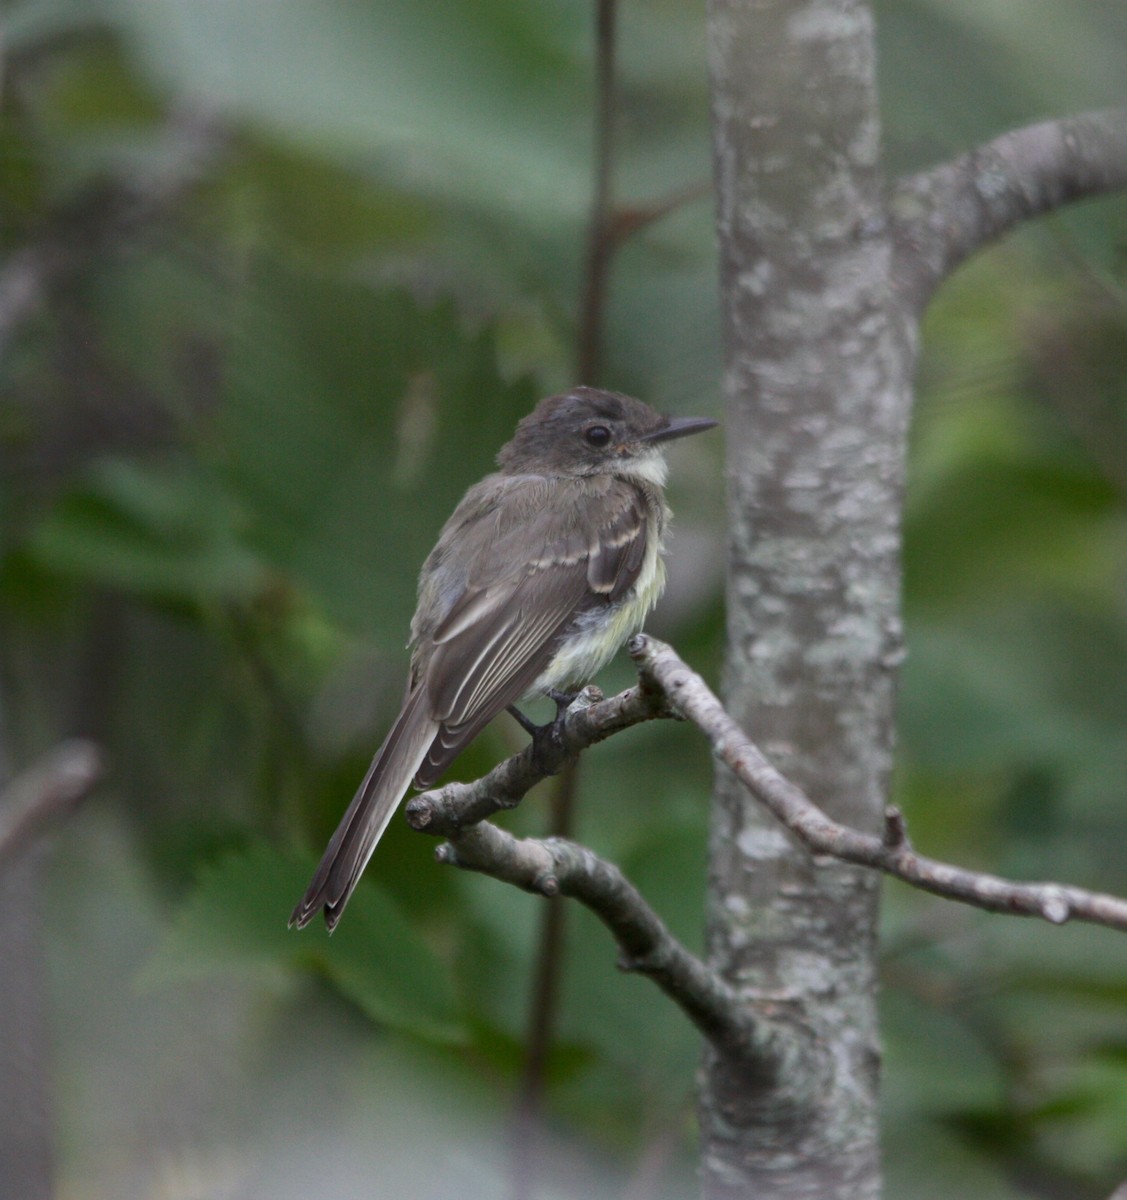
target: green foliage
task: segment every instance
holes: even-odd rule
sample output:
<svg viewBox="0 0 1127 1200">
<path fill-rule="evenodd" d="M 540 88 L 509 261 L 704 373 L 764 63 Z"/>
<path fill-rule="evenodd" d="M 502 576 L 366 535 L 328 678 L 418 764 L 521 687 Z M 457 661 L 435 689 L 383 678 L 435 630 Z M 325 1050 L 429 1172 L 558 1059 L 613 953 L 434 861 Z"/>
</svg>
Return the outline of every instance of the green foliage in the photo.
<svg viewBox="0 0 1127 1200">
<path fill-rule="evenodd" d="M 264 567 L 240 541 L 238 509 L 224 489 L 189 463 L 144 464 L 106 458 L 90 469 L 87 482 L 71 491 L 37 527 L 28 545 L 35 560 L 47 570 L 155 598 L 240 603 L 252 598 L 267 583 Z"/>
<path fill-rule="evenodd" d="M 185 1025 L 134 1036 L 177 995 L 199 996 L 203 1042 L 221 1044 L 238 991 L 249 1011 L 233 1107 L 263 1117 L 238 1151 L 267 1159 L 315 1125 L 343 1129 L 316 1187 L 351 1195 L 345 1160 L 384 1162 L 395 1138 L 432 1167 L 431 1119 L 470 1098 L 499 1127 L 521 1068 L 540 901 L 433 864 L 430 844 L 394 822 L 336 935 L 286 931 L 285 920 L 401 694 L 415 573 L 444 517 L 539 395 L 570 380 L 590 177 L 590 13 L 570 1 L 22 0 L 6 16 L 0 171 L 3 251 L 39 253 L 55 273 L 5 341 L 0 407 L 0 659 L 5 729 L 17 761 L 77 725 L 105 741 L 115 767 L 101 813 L 116 833 L 72 839 L 60 849 L 49 929 L 67 1050 L 59 1059 L 66 1188 L 119 1195 L 131 1164 L 98 1156 L 155 1101 L 169 1058 L 183 1057 L 199 1093 L 222 1092 L 220 1067 L 196 1064 L 201 1035 Z M 961 270 L 928 318 L 905 523 L 909 659 L 904 673 L 898 794 L 920 849 L 991 870 L 1127 892 L 1120 848 L 1127 760 L 1127 412 L 1123 202 L 1102 202 L 1038 224 Z M 1106 1195 L 1124 1172 L 1127 957 L 1111 934 L 986 918 L 890 887 L 886 927 L 887 1139 L 891 1195 L 1017 1198 L 1041 1182 L 1081 1199 Z M 607 381 L 675 411 L 717 411 L 720 361 L 714 269 L 703 14 L 673 0 L 623 5 L 617 195 L 640 207 L 696 187 L 701 196 L 630 239 L 616 260 L 607 319 Z M 1015 123 L 1118 101 L 1127 33 L 1124 5 L 895 0 L 877 5 L 890 170 L 916 169 Z M 562 1167 L 546 1194 L 608 1195 L 668 1145 L 689 1162 L 695 1034 L 648 982 L 617 973 L 607 933 L 585 915 L 571 920 L 560 1039 L 549 1065 L 549 1105 L 562 1145 L 607 1164 L 607 1183 Z M 599 747 L 584 760 L 580 835 L 626 868 L 680 937 L 701 946 L 710 761 L 689 729 L 649 726 Z M 651 627 L 716 676 L 723 633 L 720 439 L 675 450 L 673 584 Z M 224 132 L 188 183 L 160 193 L 185 157 L 182 112 L 212 114 Z M 466 776 L 489 767 L 510 743 L 500 721 L 458 763 Z M 96 1104 L 81 1088 L 109 1030 L 117 1050 Z M 200 1139 L 205 1164 L 226 1162 L 245 1124 Z M 543 830 L 543 803 L 535 796 L 506 819 L 519 832 Z M 93 1019 L 76 1002 L 97 975 L 104 995 Z M 691 1193 L 680 1164 L 652 1194 Z M 99 975 L 101 947 L 113 947 L 114 979 Z M 138 227 L 123 195 L 152 207 Z M 302 1194 L 291 1179 L 260 1194 Z M 399 1192 L 420 1192 L 415 1166 Z M 602 682 L 629 682 L 621 663 Z"/>
<path fill-rule="evenodd" d="M 448 972 L 426 948 L 400 909 L 376 888 L 367 888 L 357 899 L 355 917 L 331 939 L 321 929 L 299 932 L 288 930 L 278 916 L 303 892 L 317 859 L 260 845 L 227 855 L 204 868 L 190 896 L 171 917 L 165 935 L 138 977 L 147 986 L 162 986 L 219 973 L 236 974 L 308 964 L 322 972 L 375 1022 L 431 1040 L 454 1042 L 465 1041 Z"/>
<path fill-rule="evenodd" d="M 273 563 L 316 595 L 327 613 L 346 627 L 402 644 L 413 608 L 415 568 L 426 555 L 441 524 L 468 483 L 491 466 L 491 457 L 535 398 L 528 380 L 506 385 L 498 375 L 492 336 L 466 333 L 452 303 L 424 308 L 403 291 L 380 292 L 367 286 L 268 267 L 252 286 L 262 299 L 245 320 L 229 359 L 231 385 L 210 435 L 228 478 L 253 510 L 256 537 Z M 460 431 L 455 440 L 441 436 L 450 428 Z"/>
</svg>

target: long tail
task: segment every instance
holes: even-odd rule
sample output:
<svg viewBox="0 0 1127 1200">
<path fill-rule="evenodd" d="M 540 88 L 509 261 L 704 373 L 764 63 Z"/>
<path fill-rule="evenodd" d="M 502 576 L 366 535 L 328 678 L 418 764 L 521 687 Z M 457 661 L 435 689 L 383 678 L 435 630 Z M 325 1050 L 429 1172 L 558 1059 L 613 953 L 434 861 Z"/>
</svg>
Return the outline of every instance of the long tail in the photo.
<svg viewBox="0 0 1127 1200">
<path fill-rule="evenodd" d="M 374 850 L 437 734 L 439 727 L 426 710 L 425 689 L 419 688 L 408 700 L 389 734 L 375 756 L 364 779 L 332 838 L 306 892 L 293 911 L 289 924 L 302 929 L 319 910 L 323 909 L 326 925 L 332 931 Z"/>
</svg>

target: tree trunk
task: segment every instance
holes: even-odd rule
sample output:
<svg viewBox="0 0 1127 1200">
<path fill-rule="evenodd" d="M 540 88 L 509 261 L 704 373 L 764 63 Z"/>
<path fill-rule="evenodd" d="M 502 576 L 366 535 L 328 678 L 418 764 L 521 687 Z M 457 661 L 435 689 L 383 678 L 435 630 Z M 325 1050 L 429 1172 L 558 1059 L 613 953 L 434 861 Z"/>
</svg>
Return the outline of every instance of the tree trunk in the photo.
<svg viewBox="0 0 1127 1200">
<path fill-rule="evenodd" d="M 726 333 L 729 559 L 726 706 L 778 767 L 836 819 L 863 830 L 879 830 L 892 760 L 895 672 L 902 654 L 899 602 L 900 515 L 915 331 L 892 310 L 891 251 L 881 173 L 873 20 L 869 5 L 858 0 L 709 0 L 709 40 L 722 297 Z M 767 1094 L 756 1094 L 714 1053 L 707 1058 L 701 1101 L 703 1195 L 709 1199 L 793 1197 L 859 1200 L 879 1195 L 877 987 L 875 949 L 880 880 L 873 872 L 813 859 L 721 768 L 716 783 L 712 831 L 708 940 L 711 960 L 753 1008 L 789 1018 L 812 1035 L 819 1052 L 811 1072 L 790 1077 Z"/>
</svg>

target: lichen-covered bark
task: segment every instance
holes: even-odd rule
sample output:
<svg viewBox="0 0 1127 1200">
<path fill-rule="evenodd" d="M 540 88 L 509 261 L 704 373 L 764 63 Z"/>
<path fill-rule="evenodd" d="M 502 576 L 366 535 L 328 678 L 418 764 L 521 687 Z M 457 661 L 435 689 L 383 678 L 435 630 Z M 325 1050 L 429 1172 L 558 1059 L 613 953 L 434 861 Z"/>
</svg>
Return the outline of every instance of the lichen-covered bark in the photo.
<svg viewBox="0 0 1127 1200">
<path fill-rule="evenodd" d="M 836 820 L 863 830 L 879 830 L 891 764 L 895 669 L 901 656 L 899 605 L 899 522 L 913 341 L 892 310 L 890 241 L 884 208 L 871 10 L 858 0 L 710 0 L 710 46 L 722 301 L 726 313 L 729 560 L 726 707 L 777 765 Z M 708 935 L 710 959 L 756 1008 L 786 1012 L 813 1032 L 824 1051 L 818 1067 L 770 1095 L 745 1095 L 737 1073 L 710 1052 L 701 1102 L 704 1195 L 710 1200 L 740 1196 L 863 1200 L 880 1192 L 877 1110 L 879 1054 L 874 954 L 879 882 L 874 872 L 813 859 L 721 768 L 714 802 Z"/>
<path fill-rule="evenodd" d="M 933 292 L 964 259 L 1021 222 L 1078 200 L 1127 188 L 1127 107 L 1086 113 L 1011 130 L 964 155 L 898 182 L 890 201 L 896 260 L 894 271 L 898 294 L 920 311 Z"/>
</svg>

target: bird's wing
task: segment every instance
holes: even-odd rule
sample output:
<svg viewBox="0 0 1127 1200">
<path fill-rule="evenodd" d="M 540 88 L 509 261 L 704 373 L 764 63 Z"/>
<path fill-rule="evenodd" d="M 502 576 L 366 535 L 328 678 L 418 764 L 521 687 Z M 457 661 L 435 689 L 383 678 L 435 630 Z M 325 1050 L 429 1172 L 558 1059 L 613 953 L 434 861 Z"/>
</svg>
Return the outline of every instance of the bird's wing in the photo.
<svg viewBox="0 0 1127 1200">
<path fill-rule="evenodd" d="M 431 715 L 440 729 L 415 778 L 416 786 L 429 787 L 458 753 L 492 718 L 527 692 L 553 659 L 562 636 L 578 616 L 621 600 L 639 576 L 645 555 L 649 514 L 644 496 L 632 485 L 614 482 L 600 496 L 588 497 L 580 487 L 533 514 L 523 525 L 477 548 L 467 587 L 429 637 L 417 686 L 426 687 Z"/>
<path fill-rule="evenodd" d="M 649 512 L 642 496 L 633 486 L 621 485 L 622 491 L 628 494 L 625 502 L 616 505 L 609 520 L 600 530 L 598 539 L 589 549 L 587 560 L 587 585 L 593 598 L 598 597 L 606 603 L 615 603 L 625 595 L 638 579 L 646 555 Z"/>
</svg>

